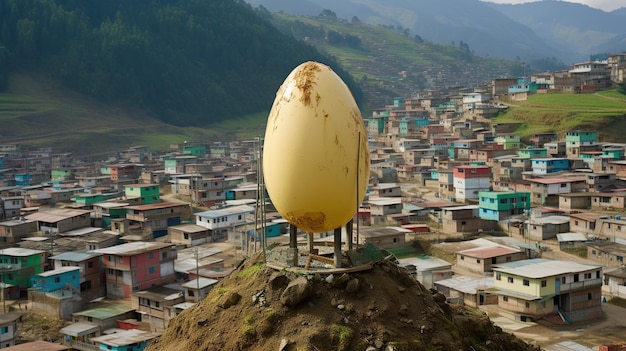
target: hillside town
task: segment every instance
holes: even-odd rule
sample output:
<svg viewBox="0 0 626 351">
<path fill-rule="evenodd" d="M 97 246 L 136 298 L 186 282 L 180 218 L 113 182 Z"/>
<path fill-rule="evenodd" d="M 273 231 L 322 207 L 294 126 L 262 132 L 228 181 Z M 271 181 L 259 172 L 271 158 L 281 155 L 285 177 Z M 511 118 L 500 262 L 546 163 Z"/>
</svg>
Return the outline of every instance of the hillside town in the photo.
<svg viewBox="0 0 626 351">
<path fill-rule="evenodd" d="M 626 64 L 626 54 L 615 54 L 605 61 L 578 63 L 569 70 L 510 79 L 494 79 L 489 86 L 471 90 L 435 91 L 394 99 L 393 104 L 375 109 L 366 119 L 370 157 L 370 176 L 366 197 L 341 235 L 343 245 L 373 246 L 392 254 L 424 287 L 443 293 L 449 303 L 464 304 L 518 322 L 548 320 L 557 325 L 575 324 L 602 318 L 604 303 L 613 298 L 626 299 L 626 173 L 625 144 L 600 141 L 595 130 L 572 130 L 563 135 L 541 132 L 524 141 L 514 133 L 517 123 L 493 124 L 490 119 L 508 108 L 507 101 L 525 100 L 529 95 L 555 90 L 575 94 L 588 93 L 622 83 Z M 232 141 L 188 142 L 173 145 L 159 153 L 138 145 L 96 162 L 75 159 L 71 153 L 56 153 L 52 148 L 34 149 L 18 144 L 0 144 L 0 284 L 3 304 L 0 347 L 15 350 L 26 344 L 48 350 L 142 350 L 182 312 L 200 301 L 245 258 L 260 250 L 292 245 L 291 233 L 297 236 L 297 245 L 325 245 L 332 233 L 292 233 L 296 230 L 273 208 L 261 181 L 262 138 Z M 58 336 L 40 340 L 25 339 L 19 329 L 20 321 L 26 313 L 66 321 Z M 419 240 L 428 241 L 448 259 L 427 255 L 399 255 L 400 250 Z M 586 345 L 576 350 L 619 350 L 626 340 L 608 340 L 602 345 Z M 323 258 L 323 247 L 316 259 L 325 266 L 339 263 Z M 289 259 L 273 257 L 282 264 L 290 265 Z"/>
</svg>

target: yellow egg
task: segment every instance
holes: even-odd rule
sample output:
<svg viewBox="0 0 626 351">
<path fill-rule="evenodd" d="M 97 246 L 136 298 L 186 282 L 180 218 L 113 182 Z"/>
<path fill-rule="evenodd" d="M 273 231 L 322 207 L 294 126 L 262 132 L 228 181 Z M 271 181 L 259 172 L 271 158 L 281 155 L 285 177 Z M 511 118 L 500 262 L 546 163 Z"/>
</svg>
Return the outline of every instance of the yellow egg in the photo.
<svg viewBox="0 0 626 351">
<path fill-rule="evenodd" d="M 264 141 L 263 162 L 264 180 L 271 200 L 278 211 L 289 223 L 311 233 L 325 232 L 343 226 L 353 217 L 364 197 L 369 175 L 369 156 L 366 129 L 358 107 L 348 87 L 330 67 L 316 62 L 306 62 L 293 69 L 279 89 L 269 115 Z"/>
</svg>

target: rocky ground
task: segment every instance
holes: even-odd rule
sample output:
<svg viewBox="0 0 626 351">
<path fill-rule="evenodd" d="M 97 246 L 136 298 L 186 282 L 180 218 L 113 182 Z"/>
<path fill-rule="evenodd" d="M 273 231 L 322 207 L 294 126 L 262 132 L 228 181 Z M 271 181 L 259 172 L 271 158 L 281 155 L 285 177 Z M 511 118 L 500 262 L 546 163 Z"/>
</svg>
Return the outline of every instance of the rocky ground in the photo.
<svg viewBox="0 0 626 351">
<path fill-rule="evenodd" d="M 412 350 L 509 350 L 536 350 L 533 346 L 494 325 L 485 313 L 475 310 L 447 304 L 443 295 L 434 294 L 410 277 L 405 270 L 384 259 L 376 262 L 371 269 L 347 274 L 298 274 L 284 270 L 279 271 L 265 266 L 262 254 L 248 259 L 231 275 L 219 283 L 201 303 L 185 311 L 171 323 L 163 335 L 149 346 L 148 351 L 183 350 L 270 350 L 274 351 L 307 350 L 373 351 Z"/>
</svg>

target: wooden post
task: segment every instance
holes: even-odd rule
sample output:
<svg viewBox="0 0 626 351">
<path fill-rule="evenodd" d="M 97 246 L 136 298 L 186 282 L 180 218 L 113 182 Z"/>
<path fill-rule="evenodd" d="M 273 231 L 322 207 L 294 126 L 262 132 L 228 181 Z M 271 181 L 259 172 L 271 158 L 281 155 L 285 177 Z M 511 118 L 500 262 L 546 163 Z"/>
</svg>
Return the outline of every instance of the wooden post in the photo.
<svg viewBox="0 0 626 351">
<path fill-rule="evenodd" d="M 342 248 L 341 236 L 341 232 L 342 228 L 340 227 L 335 229 L 334 230 L 334 258 L 335 264 L 334 264 L 336 268 L 342 268 L 342 262 L 341 264 L 342 256 L 342 252 L 341 248 Z"/>
<path fill-rule="evenodd" d="M 298 229 L 295 225 L 291 224 L 290 225 L 290 234 L 289 247 L 293 250 L 293 254 L 292 263 L 294 267 L 298 267 L 298 256 L 297 239 L 297 235 Z"/>
<path fill-rule="evenodd" d="M 346 229 L 347 240 L 348 248 L 349 251 L 353 249 L 353 219 L 349 220 L 351 221 L 348 221 L 345 227 Z"/>
<path fill-rule="evenodd" d="M 314 234 L 312 233 L 307 233 L 307 234 L 308 243 L 307 244 L 309 253 L 315 253 L 314 250 Z"/>
</svg>

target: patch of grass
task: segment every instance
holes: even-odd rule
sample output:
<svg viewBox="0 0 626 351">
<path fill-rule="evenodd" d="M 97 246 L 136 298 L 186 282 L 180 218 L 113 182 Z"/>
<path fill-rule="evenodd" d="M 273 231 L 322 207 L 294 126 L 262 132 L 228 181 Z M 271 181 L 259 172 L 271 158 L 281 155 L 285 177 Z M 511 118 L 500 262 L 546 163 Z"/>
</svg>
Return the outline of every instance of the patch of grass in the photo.
<svg viewBox="0 0 626 351">
<path fill-rule="evenodd" d="M 259 270 L 264 269 L 266 265 L 263 263 L 259 264 L 256 264 L 249 267 L 245 269 L 238 273 L 237 277 L 243 279 L 249 277 L 259 271 Z"/>
<path fill-rule="evenodd" d="M 621 94 L 616 88 L 592 94 L 568 94 L 562 93 L 540 94 L 531 95 L 527 100 L 512 102 L 509 111 L 493 119 L 493 123 L 506 123 L 517 122 L 523 124 L 514 132 L 526 141 L 532 134 L 543 132 L 552 132 L 564 136 L 569 130 L 598 130 L 598 140 L 624 141 L 623 133 L 615 131 L 626 126 L 624 119 L 626 115 L 626 95 Z"/>
<path fill-rule="evenodd" d="M 229 289 L 224 287 L 219 287 L 219 288 L 212 290 L 216 292 L 215 293 L 214 295 L 210 300 L 210 302 L 217 302 L 217 300 L 227 292 L 229 291 Z"/>
<path fill-rule="evenodd" d="M 587 258 L 587 248 L 586 246 L 582 246 L 580 247 L 566 248 L 562 248 L 561 251 L 583 258 Z"/>
<path fill-rule="evenodd" d="M 248 340 L 252 339 L 256 337 L 256 333 L 254 323 L 254 319 L 250 316 L 246 316 L 242 321 L 242 330 L 241 334 L 242 338 Z"/>
<path fill-rule="evenodd" d="M 626 299 L 625 299 L 618 297 L 613 297 L 607 302 L 613 305 L 620 306 L 618 307 L 626 308 Z"/>
<path fill-rule="evenodd" d="M 330 328 L 331 339 L 338 343 L 338 350 L 341 351 L 347 350 L 352 340 L 354 333 L 352 329 L 346 326 L 336 324 L 332 324 Z"/>
<path fill-rule="evenodd" d="M 398 258 L 402 258 L 413 257 L 421 253 L 417 251 L 415 247 L 411 245 L 399 248 L 388 249 L 387 251 L 391 252 L 391 253 Z"/>
</svg>

